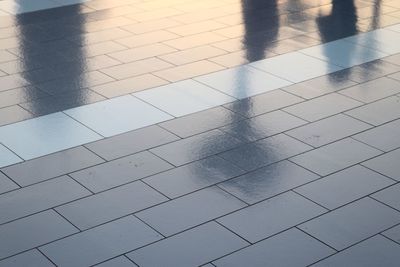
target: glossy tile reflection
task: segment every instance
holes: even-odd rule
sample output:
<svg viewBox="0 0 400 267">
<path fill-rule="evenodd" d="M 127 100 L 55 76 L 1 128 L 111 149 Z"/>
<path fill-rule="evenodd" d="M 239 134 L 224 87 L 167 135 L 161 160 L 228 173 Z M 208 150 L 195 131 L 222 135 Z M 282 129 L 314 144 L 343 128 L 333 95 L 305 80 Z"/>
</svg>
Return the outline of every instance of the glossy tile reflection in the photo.
<svg viewBox="0 0 400 267">
<path fill-rule="evenodd" d="M 395 0 L 203 0 L 0 0 L 0 266 L 124 266 L 203 267 L 224 266 L 274 266 L 290 267 L 313 266 L 398 266 L 400 245 L 400 170 L 399 166 L 400 150 L 400 4 Z"/>
</svg>

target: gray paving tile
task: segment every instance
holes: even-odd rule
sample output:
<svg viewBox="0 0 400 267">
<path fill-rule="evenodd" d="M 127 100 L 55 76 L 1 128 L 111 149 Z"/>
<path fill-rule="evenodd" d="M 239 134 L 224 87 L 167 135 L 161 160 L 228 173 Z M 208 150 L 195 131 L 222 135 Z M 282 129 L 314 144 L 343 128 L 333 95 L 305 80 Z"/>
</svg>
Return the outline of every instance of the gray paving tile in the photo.
<svg viewBox="0 0 400 267">
<path fill-rule="evenodd" d="M 342 90 L 339 93 L 357 100 L 365 103 L 369 103 L 392 95 L 396 94 L 400 92 L 400 82 L 389 78 L 384 77 L 364 83 Z"/>
<path fill-rule="evenodd" d="M 278 163 L 267 166 L 222 183 L 218 185 L 220 187 L 244 201 L 251 204 L 274 196 L 311 181 L 319 178 L 319 176 L 308 171 L 288 161 L 283 161 Z"/>
<path fill-rule="evenodd" d="M 400 244 L 400 225 L 398 225 L 382 233 L 383 235 Z"/>
<path fill-rule="evenodd" d="M 31 86 L 29 87 L 17 88 L 1 92 L 0 93 L 0 108 L 19 104 L 27 101 L 31 101 L 31 100 L 48 96 L 47 94 L 42 92 Z"/>
<path fill-rule="evenodd" d="M 242 116 L 229 110 L 221 107 L 214 108 L 192 114 L 161 123 L 160 126 L 177 135 L 184 138 L 197 134 L 218 128 L 231 123 L 239 121 L 245 119 Z"/>
<path fill-rule="evenodd" d="M 276 90 L 269 92 L 252 97 L 241 100 L 225 105 L 225 107 L 243 116 L 247 117 L 251 117 L 282 108 L 288 106 L 304 101 L 302 98 L 293 95 L 282 91 L 283 90 Z"/>
<path fill-rule="evenodd" d="M 72 202 L 56 208 L 57 211 L 80 229 L 84 230 L 98 225 L 135 212 L 157 204 L 168 199 L 140 181 L 138 181 L 106 191 L 95 195 Z"/>
<path fill-rule="evenodd" d="M 359 165 L 355 166 L 328 176 L 295 189 L 295 191 L 321 205 L 329 209 L 334 209 L 370 194 L 394 183 L 394 181 L 386 177 L 379 174 Z"/>
<path fill-rule="evenodd" d="M 38 212 L 84 197 L 90 195 L 90 192 L 66 175 L 52 180 L 26 187 L 4 194 L 0 196 L 0 224 L 4 223 Z"/>
<path fill-rule="evenodd" d="M 33 117 L 31 113 L 17 105 L 13 105 L 13 106 L 1 108 L 0 111 L 0 126 L 1 126 L 21 121 L 29 119 Z"/>
<path fill-rule="evenodd" d="M 111 260 L 109 260 L 103 263 L 94 266 L 99 267 L 134 267 L 138 266 L 124 256 L 120 256 Z"/>
<path fill-rule="evenodd" d="M 286 134 L 304 142 L 315 147 L 318 147 L 338 140 L 352 135 L 365 130 L 372 127 L 370 125 L 342 114 L 338 114 L 328 118 L 320 120 L 286 132 Z"/>
<path fill-rule="evenodd" d="M 399 223 L 400 221 L 400 213 L 370 198 L 364 198 L 362 199 L 347 205 L 307 222 L 299 226 L 300 228 L 318 239 L 338 250 L 344 249 L 354 244 L 372 236 Z"/>
<path fill-rule="evenodd" d="M 359 65 L 351 68 L 348 74 L 348 78 L 352 80 L 360 83 L 376 79 L 390 74 L 400 70 L 400 67 L 387 61 L 387 57 L 382 60 L 376 60 Z"/>
<path fill-rule="evenodd" d="M 78 148 L 73 148 L 28 161 L 2 169 L 2 171 L 15 181 L 22 186 L 26 186 L 35 183 L 59 176 L 85 168 L 104 162 L 102 159 L 83 147 L 76 147 Z"/>
<path fill-rule="evenodd" d="M 0 261 L 0 267 L 20 267 L 24 266 L 37 267 L 48 267 L 55 266 L 48 259 L 35 249 L 36 250 L 31 250 L 4 260 Z"/>
<path fill-rule="evenodd" d="M 382 266 L 393 267 L 398 266 L 398 262 L 400 261 L 400 246 L 393 242 L 383 237 L 378 235 L 362 242 L 356 245 L 330 257 L 312 266 L 315 267 L 330 267 L 341 266 L 364 267 L 369 267 Z"/>
<path fill-rule="evenodd" d="M 238 211 L 234 213 L 218 219 L 219 222 L 242 237 L 251 242 L 256 242 L 294 226 L 307 220 L 317 216 L 325 212 L 325 209 L 306 199 L 293 192 L 288 192 L 280 195 L 254 205 Z"/>
<path fill-rule="evenodd" d="M 306 151 L 311 149 L 311 147 L 303 143 L 283 134 L 278 135 L 263 139 L 253 143 L 247 144 L 221 154 L 219 155 L 223 158 L 237 165 L 241 168 L 247 170 L 251 170 L 274 163 Z"/>
<path fill-rule="evenodd" d="M 381 154 L 378 150 L 350 138 L 344 139 L 319 148 L 294 157 L 290 159 L 292 161 L 314 172 L 324 176 L 358 163 Z"/>
<path fill-rule="evenodd" d="M 400 96 L 396 95 L 396 96 L 389 97 L 354 109 L 345 113 L 351 116 L 376 126 L 384 123 L 393 120 L 400 118 Z"/>
<path fill-rule="evenodd" d="M 309 99 L 324 95 L 330 93 L 352 86 L 358 84 L 355 82 L 350 80 L 340 71 L 309 80 L 286 87 L 281 90 L 297 95 L 304 98 Z"/>
<path fill-rule="evenodd" d="M 376 171 L 380 173 L 390 177 L 398 181 L 400 181 L 400 167 L 399 163 L 400 153 L 400 149 L 398 149 L 391 152 L 387 153 L 363 163 L 363 165 Z"/>
<path fill-rule="evenodd" d="M 16 88 L 19 88 L 24 86 L 28 84 L 28 82 L 21 76 L 17 74 L 15 75 L 10 75 L 2 77 L 0 77 L 0 82 L 1 86 L 0 91 L 4 91 Z"/>
<path fill-rule="evenodd" d="M 108 223 L 60 240 L 41 247 L 40 250 L 54 262 L 58 266 L 90 266 L 108 259 L 125 253 L 158 240 L 162 237 L 149 227 L 133 216 L 129 216 L 119 220 Z"/>
<path fill-rule="evenodd" d="M 295 228 L 292 228 L 284 232 L 243 249 L 216 261 L 213 263 L 218 267 L 226 266 L 229 267 L 240 267 L 244 266 L 261 267 L 269 266 L 280 267 L 293 267 L 306 266 L 324 258 L 335 252 L 334 250 Z"/>
<path fill-rule="evenodd" d="M 150 225 L 164 235 L 168 236 L 198 225 L 226 214 L 246 206 L 244 203 L 222 190 L 216 187 L 211 187 L 193 193 L 148 209 L 141 212 L 137 213 L 138 217 Z"/>
<path fill-rule="evenodd" d="M 296 116 L 304 119 L 310 121 L 315 121 L 329 116 L 334 115 L 358 106 L 362 103 L 352 99 L 341 95 L 336 93 L 326 95 L 301 103 L 285 108 L 284 110 Z"/>
<path fill-rule="evenodd" d="M 389 151 L 400 147 L 400 119 L 374 128 L 362 133 L 353 136 L 353 138 L 360 141 L 368 144 L 384 151 Z"/>
<path fill-rule="evenodd" d="M 85 146 L 98 155 L 107 160 L 112 160 L 120 157 L 129 155 L 161 145 L 180 139 L 178 137 L 159 127 L 155 125 L 148 127 L 125 133 L 101 140 L 85 145 Z"/>
<path fill-rule="evenodd" d="M 243 142 L 219 130 L 213 130 L 208 132 L 207 132 L 168 144 L 152 149 L 150 151 L 176 166 L 177 166 L 207 157 L 236 147 Z"/>
<path fill-rule="evenodd" d="M 170 198 L 174 198 L 215 184 L 229 179 L 244 173 L 245 172 L 232 164 L 216 156 L 211 156 L 211 157 L 185 165 L 144 179 L 143 181 L 164 194 Z"/>
<path fill-rule="evenodd" d="M 213 221 L 190 230 L 163 240 L 128 254 L 128 257 L 143 267 L 149 266 L 150 267 L 154 266 L 173 267 L 199 266 L 224 255 L 230 253 L 249 244 Z"/>
<path fill-rule="evenodd" d="M 119 185 L 137 180 L 169 169 L 172 167 L 171 165 L 148 152 L 143 152 L 108 162 L 77 172 L 71 174 L 72 177 L 94 192 L 99 192 Z"/>
<path fill-rule="evenodd" d="M 58 239 L 77 232 L 78 230 L 60 216 L 53 211 L 52 210 L 43 212 L 9 223 L 0 226 L 0 238 L 3 242 L 0 242 L 0 259 L 34 248 L 41 245 Z"/>
<path fill-rule="evenodd" d="M 245 120 L 240 121 L 236 123 L 231 124 L 219 129 L 237 138 L 246 141 L 254 141 L 273 135 L 280 133 L 293 128 L 297 127 L 306 123 L 307 122 L 282 111 L 278 110 L 273 112 L 268 113 Z"/>
<path fill-rule="evenodd" d="M 373 198 L 390 206 L 398 210 L 400 210 L 400 184 L 396 184 L 385 189 L 372 195 Z"/>
<path fill-rule="evenodd" d="M 17 185 L 6 176 L 2 173 L 0 171 L 0 194 L 3 193 L 19 188 L 19 186 Z"/>
</svg>

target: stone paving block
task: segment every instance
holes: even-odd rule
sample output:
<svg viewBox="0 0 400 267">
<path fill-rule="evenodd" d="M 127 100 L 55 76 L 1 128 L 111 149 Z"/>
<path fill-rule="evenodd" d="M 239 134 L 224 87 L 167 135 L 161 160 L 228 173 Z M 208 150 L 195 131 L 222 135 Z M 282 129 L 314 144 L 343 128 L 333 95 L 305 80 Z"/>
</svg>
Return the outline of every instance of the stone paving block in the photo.
<svg viewBox="0 0 400 267">
<path fill-rule="evenodd" d="M 313 267 L 328 267 L 341 266 L 364 267 L 369 267 L 382 266 L 393 267 L 398 266 L 398 262 L 400 261 L 400 246 L 397 244 L 383 237 L 378 235 L 353 246 L 313 265 Z"/>
<path fill-rule="evenodd" d="M 88 45 L 107 41 L 112 40 L 118 39 L 132 35 L 131 34 L 131 33 L 120 28 L 114 28 L 112 29 L 108 29 L 89 33 L 81 34 L 83 35 L 68 36 L 67 39 L 71 40 L 78 44 L 82 43 L 82 39 L 84 43 L 84 44 Z"/>
<path fill-rule="evenodd" d="M 80 229 L 84 230 L 98 225 L 152 206 L 167 200 L 167 198 L 140 181 L 138 181 L 106 191 L 95 195 L 72 202 L 56 208 L 59 213 Z"/>
<path fill-rule="evenodd" d="M 249 61 L 246 57 L 246 51 L 242 50 L 237 51 L 229 53 L 208 59 L 208 60 L 229 68 L 234 67 L 248 63 L 249 63 Z"/>
<path fill-rule="evenodd" d="M 400 118 L 400 96 L 396 95 L 396 96 L 389 97 L 354 109 L 346 112 L 346 114 L 358 119 L 376 126 Z"/>
<path fill-rule="evenodd" d="M 201 33 L 190 36 L 187 36 L 167 41 L 163 42 L 166 44 L 179 50 L 189 49 L 198 46 L 206 45 L 220 41 L 224 40 L 227 38 L 212 32 L 207 32 L 205 33 Z"/>
<path fill-rule="evenodd" d="M 307 222 L 298 227 L 312 236 L 338 250 L 342 250 L 354 244 L 372 236 L 393 226 L 400 223 L 400 212 L 394 210 L 385 205 L 378 202 L 367 197 L 347 205 L 323 215 Z"/>
<path fill-rule="evenodd" d="M 206 60 L 201 60 L 195 62 L 166 69 L 154 72 L 153 74 L 163 79 L 167 80 L 171 82 L 175 82 L 191 78 L 205 74 L 211 73 L 225 68 L 221 66 Z"/>
<path fill-rule="evenodd" d="M 1 108 L 0 111 L 0 126 L 10 124 L 24 120 L 32 118 L 33 116 L 30 112 L 24 109 L 17 105 L 13 105 L 13 106 Z"/>
<path fill-rule="evenodd" d="M 267 166 L 224 182 L 218 185 L 220 187 L 244 201 L 250 204 L 269 198 L 301 185 L 312 181 L 319 178 L 319 176 L 308 171 L 288 161 L 284 161 Z"/>
<path fill-rule="evenodd" d="M 357 83 L 346 78 L 348 77 L 343 77 L 342 71 L 338 71 L 333 73 L 299 83 L 283 88 L 284 91 L 297 95 L 304 98 L 309 99 L 317 97 L 343 89 L 352 86 L 356 85 Z"/>
<path fill-rule="evenodd" d="M 399 245 L 400 243 L 400 225 L 398 225 L 382 233 L 385 236 L 398 243 Z"/>
<path fill-rule="evenodd" d="M 72 173 L 71 176 L 85 186 L 94 192 L 98 192 L 130 182 L 167 170 L 171 168 L 172 166 L 166 162 L 146 151 L 95 166 L 78 172 Z"/>
<path fill-rule="evenodd" d="M 117 43 L 113 41 L 105 41 L 107 42 L 103 42 L 89 45 L 85 46 L 85 48 L 87 56 L 91 57 L 101 55 L 107 54 L 127 49 L 128 48 L 124 46 Z"/>
<path fill-rule="evenodd" d="M 289 160 L 304 167 L 309 170 L 321 175 L 327 175 L 345 168 L 381 154 L 378 150 L 350 138 L 344 139 L 319 148 L 294 157 Z"/>
<path fill-rule="evenodd" d="M 149 227 L 133 216 L 129 216 L 119 220 L 111 222 L 89 230 L 76 234 L 38 248 L 58 266 L 90 266 L 125 253 L 158 240 L 162 237 Z"/>
<path fill-rule="evenodd" d="M 396 184 L 394 185 L 389 187 L 372 195 L 373 198 L 390 206 L 400 211 L 400 184 Z"/>
<path fill-rule="evenodd" d="M 100 71 L 114 78 L 119 80 L 128 78 L 164 69 L 174 66 L 171 64 L 156 58 L 149 58 L 147 59 L 140 60 L 129 63 L 119 65 L 108 68 L 103 69 Z"/>
<path fill-rule="evenodd" d="M 132 131 L 101 140 L 85 145 L 89 149 L 98 155 L 107 160 L 112 160 L 124 156 L 142 151 L 174 141 L 178 140 L 178 137 L 165 130 L 160 127 L 154 125 L 133 131 Z"/>
<path fill-rule="evenodd" d="M 367 144 L 384 151 L 389 151 L 400 147 L 400 120 L 395 120 L 395 121 L 376 127 L 362 133 L 353 136 L 353 138 Z"/>
<path fill-rule="evenodd" d="M 0 242 L 0 259 L 2 259 L 47 243 L 72 234 L 78 232 L 78 230 L 55 212 L 50 210 L 51 211 L 46 211 L 8 223 L 0 226 L 0 238 L 3 242 Z"/>
<path fill-rule="evenodd" d="M 159 56 L 161 59 L 167 62 L 177 65 L 181 65 L 201 60 L 206 59 L 224 54 L 227 52 L 218 48 L 206 45 L 207 46 L 202 46 L 184 50 Z"/>
<path fill-rule="evenodd" d="M 394 181 L 386 177 L 379 174 L 359 165 L 355 166 L 328 176 L 295 189 L 295 191 L 315 202 L 329 209 L 334 209 L 375 192 L 394 183 Z"/>
<path fill-rule="evenodd" d="M 237 138 L 242 140 L 251 142 L 292 129 L 302 125 L 307 122 L 284 112 L 279 110 L 258 116 L 257 116 L 247 120 L 243 120 L 223 127 L 219 129 Z"/>
<path fill-rule="evenodd" d="M 324 258 L 335 252 L 334 250 L 295 228 L 292 228 L 284 232 L 243 249 L 214 262 L 215 266 L 220 267 L 224 266 L 235 267 L 249 266 L 256 267 L 274 266 L 275 267 L 291 267 L 306 266 Z"/>
<path fill-rule="evenodd" d="M 209 109 L 188 115 L 164 122 L 159 124 L 160 126 L 177 135 L 184 138 L 197 134 L 218 128 L 225 125 L 238 121 L 245 119 L 240 115 L 229 110 L 223 107 L 217 107 L 215 108 Z"/>
<path fill-rule="evenodd" d="M 241 168 L 250 171 L 288 158 L 311 149 L 311 147 L 284 134 L 280 134 L 268 138 L 262 139 L 256 142 L 240 146 L 232 150 L 220 154 L 221 157 L 237 165 Z"/>
<path fill-rule="evenodd" d="M 169 162 L 177 166 L 204 158 L 236 147 L 242 143 L 241 141 L 229 135 L 218 130 L 213 130 L 208 132 L 200 134 L 181 140 L 152 149 L 150 151 Z"/>
<path fill-rule="evenodd" d="M 6 176 L 2 173 L 0 171 L 0 194 L 19 188 L 20 187 L 16 184 Z"/>
<path fill-rule="evenodd" d="M 185 165 L 144 179 L 143 181 L 170 198 L 174 198 L 215 184 L 229 179 L 244 173 L 245 172 L 232 164 L 216 156 L 211 156 L 211 157 Z"/>
<path fill-rule="evenodd" d="M 146 22 L 136 23 L 120 27 L 124 30 L 126 30 L 135 34 L 140 34 L 148 32 L 151 32 L 168 28 L 180 25 L 181 23 L 173 19 L 167 18 L 163 18 L 163 19 L 147 21 Z"/>
<path fill-rule="evenodd" d="M 168 83 L 168 82 L 151 74 L 145 74 L 138 76 L 134 77 L 120 80 L 100 85 L 92 87 L 90 89 L 106 97 L 110 98 L 123 95 L 128 94 L 163 85 Z"/>
<path fill-rule="evenodd" d="M 22 88 L 17 88 L 5 91 L 0 92 L 0 108 L 6 107 L 19 104 L 30 100 L 45 97 L 49 95 L 47 94 L 39 91 L 32 87 L 24 87 Z"/>
<path fill-rule="evenodd" d="M 109 260 L 103 263 L 94 266 L 99 267 L 136 267 L 138 266 L 124 256 L 120 256 L 111 260 Z"/>
<path fill-rule="evenodd" d="M 120 39 L 116 39 L 115 42 L 131 48 L 138 47 L 140 47 L 153 44 L 161 43 L 161 42 L 173 39 L 179 38 L 180 36 L 171 32 L 170 32 L 163 30 L 158 30 L 160 31 L 151 32 L 135 35 L 131 35 L 131 36 Z M 171 52 L 174 51 L 171 47 Z"/>
<path fill-rule="evenodd" d="M 20 267 L 24 266 L 37 267 L 50 267 L 55 266 L 48 259 L 35 249 L 36 250 L 30 250 L 21 254 L 8 258 L 4 260 L 0 261 L 0 267 Z"/>
<path fill-rule="evenodd" d="M 4 223 L 29 215 L 84 197 L 90 195 L 90 192 L 69 177 L 67 176 L 63 176 L 45 182 L 26 187 L 4 194 L 0 196 L 0 224 Z"/>
<path fill-rule="evenodd" d="M 287 192 L 233 213 L 219 219 L 218 222 L 234 232 L 252 243 L 256 242 L 292 227 L 319 215 L 323 214 L 326 210 L 320 206 L 304 198 L 293 192 Z"/>
<path fill-rule="evenodd" d="M 303 99 L 282 91 L 280 90 L 276 90 L 269 92 L 252 97 L 241 100 L 226 105 L 224 106 L 234 112 L 246 117 L 251 117 L 255 116 L 275 110 L 298 103 L 303 101 Z"/>
<path fill-rule="evenodd" d="M 128 257 L 141 266 L 145 267 L 157 266 L 172 267 L 199 266 L 227 254 L 246 246 L 248 243 L 216 223 L 210 222 L 166 239 L 135 251 L 128 254 Z"/>
<path fill-rule="evenodd" d="M 363 165 L 398 181 L 400 181 L 400 168 L 399 163 L 400 153 L 400 149 L 397 149 L 393 151 L 382 155 L 376 158 L 370 160 L 363 163 Z"/>
<path fill-rule="evenodd" d="M 154 57 L 171 53 L 177 51 L 177 50 L 167 46 L 163 44 L 157 43 L 158 44 L 153 44 L 139 47 L 137 48 L 129 49 L 112 53 L 108 54 L 111 57 L 116 59 L 121 62 L 126 63 L 127 63 L 147 58 Z"/>
<path fill-rule="evenodd" d="M 373 61 L 356 66 L 352 67 L 350 72 L 348 78 L 356 82 L 362 83 L 364 82 L 373 80 L 390 74 L 400 70 L 400 66 L 387 62 L 386 60 L 388 57 L 382 59 Z M 380 17 L 383 21 L 384 16 Z"/>
<path fill-rule="evenodd" d="M 339 93 L 365 103 L 369 103 L 398 93 L 400 92 L 400 82 L 389 78 L 384 77 L 364 83 L 342 90 Z"/>
<path fill-rule="evenodd" d="M 284 109 L 286 111 L 291 114 L 309 121 L 314 121 L 337 114 L 350 109 L 361 105 L 361 102 L 352 99 L 341 95 L 336 93 L 331 94 L 327 95 L 316 98 L 303 103 L 300 103 Z"/>
<path fill-rule="evenodd" d="M 239 209 L 246 206 L 246 204 L 217 187 L 213 187 L 204 189 L 145 210 L 136 214 L 142 220 L 164 235 L 169 236 L 185 230 Z"/>
<path fill-rule="evenodd" d="M 355 134 L 359 132 L 366 130 L 372 126 L 363 122 L 342 114 L 338 114 L 328 118 L 320 120 L 286 132 L 286 134 L 304 142 L 315 147 L 318 147 L 338 140 Z"/>
<path fill-rule="evenodd" d="M 104 160 L 83 147 L 78 147 L 66 150 L 45 156 L 8 167 L 2 169 L 3 172 L 15 181 L 22 186 L 25 186 L 39 182 L 92 166 L 104 162 Z"/>
</svg>

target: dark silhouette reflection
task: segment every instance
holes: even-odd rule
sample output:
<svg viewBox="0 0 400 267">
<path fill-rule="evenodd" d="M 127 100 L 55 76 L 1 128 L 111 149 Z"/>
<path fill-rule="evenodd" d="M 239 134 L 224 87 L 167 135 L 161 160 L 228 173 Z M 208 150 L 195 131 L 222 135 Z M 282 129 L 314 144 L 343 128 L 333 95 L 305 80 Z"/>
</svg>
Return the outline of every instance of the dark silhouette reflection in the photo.
<svg viewBox="0 0 400 267">
<path fill-rule="evenodd" d="M 276 0 L 271 1 L 255 0 L 241 0 L 242 8 L 242 15 L 245 31 L 243 39 L 243 44 L 246 51 L 246 59 L 251 62 L 264 59 L 267 48 L 271 46 L 278 36 L 279 28 L 279 14 Z"/>
<path fill-rule="evenodd" d="M 85 75 L 83 75 L 86 69 L 85 51 L 83 47 L 84 41 L 81 34 L 85 24 L 85 18 L 81 13 L 81 8 L 78 4 L 73 6 L 63 7 L 58 10 L 56 9 L 32 13 L 23 14 L 16 17 L 16 21 L 19 26 L 20 38 L 20 44 L 18 53 L 21 58 L 20 67 L 22 76 L 29 84 L 25 97 L 28 102 L 22 105 L 31 112 L 35 115 L 42 115 L 85 104 L 87 101 L 87 91 L 81 90 L 85 83 Z M 68 40 L 63 37 L 71 38 L 74 37 L 74 42 Z M 59 17 L 55 17 L 58 13 Z"/>
<path fill-rule="evenodd" d="M 333 41 L 338 39 L 357 34 L 359 31 L 357 27 L 357 23 L 358 19 L 357 15 L 357 11 L 353 0 L 344 1 L 340 0 L 332 0 L 331 10 L 329 14 L 325 15 L 321 15 L 316 18 L 316 22 L 322 43 Z M 340 71 L 340 75 L 333 73 L 329 75 L 331 82 L 342 82 L 347 79 L 348 79 L 351 73 L 351 69 L 347 69 Z M 335 51 L 331 49 L 325 49 L 324 53 L 328 59 L 328 62 L 332 63 L 335 58 Z M 348 55 L 346 59 L 350 62 L 354 51 L 350 50 L 345 51 Z"/>
</svg>

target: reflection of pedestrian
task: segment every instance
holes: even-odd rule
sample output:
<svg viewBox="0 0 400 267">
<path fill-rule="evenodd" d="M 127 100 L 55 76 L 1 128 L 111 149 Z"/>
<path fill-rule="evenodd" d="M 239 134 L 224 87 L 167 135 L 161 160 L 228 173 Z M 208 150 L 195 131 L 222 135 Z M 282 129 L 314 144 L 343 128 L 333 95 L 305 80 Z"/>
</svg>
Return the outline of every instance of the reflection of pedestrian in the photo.
<svg viewBox="0 0 400 267">
<path fill-rule="evenodd" d="M 357 15 L 356 8 L 354 4 L 354 0 L 349 0 L 345 1 L 341 0 L 332 0 L 332 6 L 331 13 L 326 16 L 319 16 L 316 21 L 322 42 L 327 42 L 342 38 L 348 36 L 354 35 L 358 33 L 357 24 Z"/>
<path fill-rule="evenodd" d="M 243 21 L 245 29 L 245 32 L 243 40 L 244 47 L 246 50 L 246 57 L 249 62 L 260 60 L 265 58 L 265 50 L 276 40 L 279 29 L 279 14 L 276 0 L 267 1 L 263 0 L 242 0 L 242 9 Z"/>
<path fill-rule="evenodd" d="M 316 21 L 320 35 L 321 40 L 323 43 L 339 39 L 348 36 L 354 35 L 358 33 L 357 24 L 357 15 L 356 8 L 354 4 L 354 0 L 343 1 L 341 0 L 332 0 L 332 6 L 331 13 L 326 16 L 321 16 L 317 17 Z M 334 50 L 330 49 L 324 49 L 324 53 L 327 58 L 329 63 L 333 66 L 336 55 Z M 351 69 L 346 69 L 341 72 L 341 79 L 347 79 L 351 73 Z M 343 57 L 350 61 L 352 57 L 353 50 L 347 50 L 343 51 L 349 56 Z M 330 75 L 330 77 L 334 78 L 334 75 Z M 338 77 L 336 77 L 332 80 L 334 80 Z"/>
</svg>

